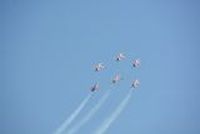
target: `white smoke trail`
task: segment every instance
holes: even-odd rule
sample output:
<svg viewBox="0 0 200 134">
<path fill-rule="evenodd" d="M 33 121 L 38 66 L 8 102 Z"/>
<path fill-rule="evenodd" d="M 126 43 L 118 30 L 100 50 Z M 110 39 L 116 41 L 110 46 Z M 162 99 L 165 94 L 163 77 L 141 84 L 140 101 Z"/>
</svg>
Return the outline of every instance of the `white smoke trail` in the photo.
<svg viewBox="0 0 200 134">
<path fill-rule="evenodd" d="M 132 93 L 131 89 L 126 96 L 122 101 L 117 107 L 115 111 L 111 114 L 111 116 L 106 119 L 100 127 L 96 130 L 95 134 L 102 134 L 106 132 L 106 131 L 110 126 L 117 118 L 123 110 L 128 103 L 131 97 Z"/>
<path fill-rule="evenodd" d="M 89 94 L 82 102 L 74 112 L 65 120 L 63 124 L 59 127 L 55 133 L 56 134 L 60 134 L 64 132 L 64 130 L 66 130 L 72 122 L 78 115 L 85 106 L 89 100 L 91 98 L 92 94 Z"/>
<path fill-rule="evenodd" d="M 111 90 L 108 90 L 98 102 L 94 107 L 93 110 L 92 108 L 90 112 L 89 110 L 89 112 L 82 120 L 81 119 L 79 123 L 78 121 L 78 124 L 73 127 L 73 128 L 69 130 L 67 134 L 73 134 L 79 130 L 82 126 L 90 120 L 99 109 L 104 103 L 108 97 L 110 93 Z"/>
</svg>

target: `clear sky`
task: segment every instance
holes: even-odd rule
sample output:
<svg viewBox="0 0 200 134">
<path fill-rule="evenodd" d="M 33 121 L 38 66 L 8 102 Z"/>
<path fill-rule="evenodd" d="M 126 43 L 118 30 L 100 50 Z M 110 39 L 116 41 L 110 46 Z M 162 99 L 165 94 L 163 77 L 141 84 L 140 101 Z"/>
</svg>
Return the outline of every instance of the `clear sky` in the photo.
<svg viewBox="0 0 200 134">
<path fill-rule="evenodd" d="M 5 134 L 50 134 L 56 130 L 59 125 L 73 112 L 83 99 L 88 95 L 90 86 L 95 82 L 99 80 L 101 88 L 93 97 L 76 122 L 87 113 L 96 103 L 99 98 L 103 95 L 105 91 L 111 89 L 110 80 L 115 73 L 120 72 L 125 79 L 115 87 L 112 87 L 113 91 L 109 98 L 93 119 L 88 122 L 85 126 L 81 128 L 81 134 L 91 134 L 113 110 L 126 94 L 130 88 L 131 79 L 137 78 L 141 81 L 141 85 L 134 94 L 125 110 L 113 124 L 107 132 L 107 134 L 191 134 L 200 134 L 200 70 L 200 12 L 200 2 L 197 0 L 170 0 L 166 1 L 154 0 L 102 0 L 98 1 L 94 0 L 1 0 L 0 23 L 0 38 L 1 74 L 0 95 L 1 99 L 0 108 L 0 133 Z M 104 62 L 107 68 L 104 72 L 97 74 L 92 70 L 92 65 L 97 62 Z M 124 52 L 128 58 L 127 60 L 118 64 L 113 61 L 113 57 L 119 52 Z M 142 66 L 138 70 L 132 69 L 130 63 L 132 59 L 139 57 L 142 61 Z"/>
</svg>

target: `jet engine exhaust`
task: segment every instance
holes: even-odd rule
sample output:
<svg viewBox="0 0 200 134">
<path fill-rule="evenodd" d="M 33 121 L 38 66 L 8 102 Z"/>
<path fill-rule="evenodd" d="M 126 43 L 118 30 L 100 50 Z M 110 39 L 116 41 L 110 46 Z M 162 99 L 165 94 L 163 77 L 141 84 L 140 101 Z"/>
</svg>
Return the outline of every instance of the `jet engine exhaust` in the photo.
<svg viewBox="0 0 200 134">
<path fill-rule="evenodd" d="M 81 103 L 75 111 L 67 118 L 64 122 L 57 130 L 54 134 L 60 134 L 64 132 L 69 126 L 73 121 L 79 114 L 85 106 L 91 97 L 93 95 L 90 93 Z"/>
<path fill-rule="evenodd" d="M 121 102 L 117 107 L 115 111 L 111 114 L 111 116 L 106 119 L 100 127 L 96 130 L 95 134 L 104 134 L 106 131 L 117 118 L 124 109 L 128 103 L 132 95 L 132 92 L 134 91 L 130 90 L 123 100 Z"/>
<path fill-rule="evenodd" d="M 101 98 L 98 102 L 93 108 L 93 109 L 90 110 L 88 114 L 79 121 L 78 124 L 77 124 L 71 129 L 66 133 L 68 134 L 73 134 L 78 131 L 81 127 L 91 119 L 99 109 L 105 102 L 109 96 L 111 91 L 112 90 L 108 90 Z"/>
</svg>

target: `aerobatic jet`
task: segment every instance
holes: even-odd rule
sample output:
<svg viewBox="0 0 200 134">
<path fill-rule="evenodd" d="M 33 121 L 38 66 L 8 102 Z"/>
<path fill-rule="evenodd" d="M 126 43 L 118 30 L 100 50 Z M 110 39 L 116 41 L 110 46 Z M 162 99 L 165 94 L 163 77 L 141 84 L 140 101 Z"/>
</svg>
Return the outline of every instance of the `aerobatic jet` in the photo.
<svg viewBox="0 0 200 134">
<path fill-rule="evenodd" d="M 95 65 L 94 64 L 95 71 L 98 72 L 104 69 L 106 67 L 102 64 L 104 63 L 99 63 Z"/>
<path fill-rule="evenodd" d="M 93 92 L 99 89 L 99 85 L 100 84 L 96 83 L 91 87 L 90 91 L 91 89 L 91 92 Z"/>
<path fill-rule="evenodd" d="M 112 80 L 112 83 L 115 84 L 121 80 L 122 80 L 121 76 L 118 74 L 117 75 L 116 74 Z"/>
<path fill-rule="evenodd" d="M 126 58 L 124 54 L 123 53 L 119 53 L 116 57 L 116 59 L 115 57 L 116 61 L 121 61 L 125 59 Z"/>
<path fill-rule="evenodd" d="M 140 59 L 135 59 L 132 64 L 133 64 L 133 67 L 138 68 L 141 64 L 141 63 Z"/>
<path fill-rule="evenodd" d="M 140 85 L 139 79 L 138 81 L 137 79 L 133 81 L 131 87 L 136 88 Z"/>
</svg>

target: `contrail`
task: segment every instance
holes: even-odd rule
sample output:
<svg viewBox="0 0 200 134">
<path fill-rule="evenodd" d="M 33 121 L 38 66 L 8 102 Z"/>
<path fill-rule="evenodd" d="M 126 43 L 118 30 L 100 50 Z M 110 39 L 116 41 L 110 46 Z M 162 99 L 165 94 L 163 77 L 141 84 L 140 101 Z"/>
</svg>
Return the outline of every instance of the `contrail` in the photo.
<svg viewBox="0 0 200 134">
<path fill-rule="evenodd" d="M 92 108 L 90 112 L 89 110 L 89 113 L 81 120 L 79 120 L 81 121 L 66 133 L 69 134 L 73 134 L 79 130 L 86 122 L 87 124 L 87 121 L 89 121 L 99 109 L 102 105 L 103 103 L 104 105 L 104 103 L 108 97 L 110 93 L 111 90 L 108 90 L 98 102 L 93 108 L 93 110 Z"/>
<path fill-rule="evenodd" d="M 72 122 L 78 115 L 85 106 L 89 100 L 91 98 L 92 94 L 89 94 L 82 102 L 74 112 L 67 118 L 64 122 L 57 130 L 54 134 L 59 134 L 63 133 L 65 129 L 67 129 Z"/>
<path fill-rule="evenodd" d="M 100 127 L 96 130 L 95 134 L 102 134 L 106 132 L 106 131 L 110 126 L 116 119 L 120 114 L 128 103 L 131 97 L 133 91 L 130 90 L 126 96 L 118 106 L 114 112 L 112 113 L 110 117 L 106 119 Z"/>
</svg>

